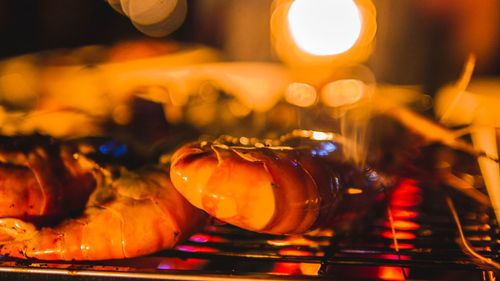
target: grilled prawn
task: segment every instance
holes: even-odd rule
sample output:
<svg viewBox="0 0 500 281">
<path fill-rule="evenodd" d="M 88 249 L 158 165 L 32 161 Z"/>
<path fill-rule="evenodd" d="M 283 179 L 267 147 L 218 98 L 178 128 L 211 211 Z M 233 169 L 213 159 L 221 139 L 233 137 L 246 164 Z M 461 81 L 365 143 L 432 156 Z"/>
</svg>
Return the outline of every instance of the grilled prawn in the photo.
<svg viewBox="0 0 500 281">
<path fill-rule="evenodd" d="M 273 234 L 289 234 L 302 233 L 314 228 L 328 227 L 334 225 L 341 227 L 348 224 L 356 212 L 364 212 L 369 205 L 367 201 L 374 200 L 382 188 L 376 172 L 368 168 L 360 169 L 346 161 L 332 161 L 324 159 L 323 155 L 335 156 L 338 144 L 332 141 L 316 142 L 317 147 L 284 146 L 248 147 L 218 142 L 199 142 L 186 145 L 172 155 L 171 170 L 171 179 L 177 190 L 195 206 L 224 221 L 248 230 Z"/>
<path fill-rule="evenodd" d="M 349 226 L 353 218 L 366 211 L 379 196 L 383 188 L 393 186 L 399 179 L 408 177 L 432 184 L 443 184 L 455 187 L 480 202 L 489 205 L 489 199 L 482 193 L 474 189 L 466 180 L 462 180 L 446 167 L 452 166 L 447 159 L 438 159 L 441 149 L 451 149 L 457 157 L 455 166 L 462 166 L 461 162 L 473 164 L 476 156 L 488 156 L 455 137 L 443 128 L 408 111 L 400 109 L 394 109 L 372 120 L 372 128 L 382 131 L 372 135 L 364 163 L 360 164 L 356 159 L 346 157 L 344 151 L 352 151 L 352 142 L 336 134 L 297 130 L 298 134 L 275 145 L 274 141 L 258 142 L 258 146 L 241 145 L 236 138 L 222 138 L 213 142 L 199 142 L 185 145 L 173 154 L 171 161 L 171 178 L 174 185 L 193 205 L 224 221 L 249 230 L 273 234 L 291 234 L 302 233 L 315 228 L 340 228 Z"/>
<path fill-rule="evenodd" d="M 139 256 L 149 254 L 159 250 L 173 247 L 202 225 L 206 216 L 204 212 L 193 207 L 172 187 L 167 171 L 156 168 L 138 172 L 122 171 L 120 177 L 110 181 L 108 175 L 99 181 L 98 187 L 91 195 L 84 212 L 80 217 L 67 219 L 55 227 L 44 227 L 37 230 L 34 225 L 18 219 L 6 218 L 0 220 L 0 255 L 6 255 L 19 258 L 34 258 L 44 260 L 90 260 L 119 259 Z"/>
<path fill-rule="evenodd" d="M 0 143 L 0 217 L 13 217 L 28 221 L 39 223 L 46 223 L 59 219 L 83 208 L 90 194 L 94 190 L 96 183 L 92 170 L 73 156 L 77 148 L 67 143 L 60 143 L 40 137 L 36 137 L 36 142 L 31 137 L 19 137 L 17 138 L 1 138 Z"/>
</svg>

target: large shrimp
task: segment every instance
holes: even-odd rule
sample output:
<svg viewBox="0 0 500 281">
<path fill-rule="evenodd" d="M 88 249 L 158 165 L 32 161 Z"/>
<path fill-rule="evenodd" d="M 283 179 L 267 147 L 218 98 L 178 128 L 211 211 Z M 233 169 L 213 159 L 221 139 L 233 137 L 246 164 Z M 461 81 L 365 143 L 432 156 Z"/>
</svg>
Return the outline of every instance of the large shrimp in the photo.
<svg viewBox="0 0 500 281">
<path fill-rule="evenodd" d="M 489 199 L 482 193 L 469 186 L 461 188 L 468 184 L 441 167 L 450 167 L 437 159 L 434 143 L 443 144 L 435 147 L 453 148 L 456 153 L 468 158 L 468 164 L 475 164 L 474 157 L 487 155 L 474 150 L 469 144 L 450 137 L 445 129 L 407 111 L 392 111 L 373 122 L 385 121 L 373 127 L 386 131 L 395 130 L 389 135 L 383 134 L 372 141 L 366 161 L 361 165 L 343 154 L 344 149 L 350 150 L 350 142 L 341 136 L 329 133 L 299 130 L 285 138 L 285 142 L 268 141 L 256 142 L 257 146 L 242 145 L 241 139 L 246 145 L 250 139 L 222 138 L 213 142 L 203 141 L 186 145 L 174 153 L 171 162 L 171 176 L 174 186 L 195 206 L 224 221 L 249 230 L 274 234 L 285 234 L 302 233 L 315 228 L 348 226 L 356 214 L 366 212 L 373 201 L 380 195 L 383 187 L 389 187 L 401 178 L 408 177 L 433 183 L 453 185 L 484 204 L 489 204 Z M 403 128 L 404 122 L 414 122 L 414 127 Z"/>
<path fill-rule="evenodd" d="M 139 172 L 121 171 L 121 176 L 115 180 L 103 180 L 92 194 L 82 216 L 75 218 L 68 218 L 55 227 L 45 227 L 38 229 L 32 224 L 17 219 L 5 218 L 0 220 L 0 250 L 0 254 L 20 258 L 34 258 L 44 260 L 88 260 L 119 259 L 144 255 L 163 249 L 172 247 L 185 238 L 202 225 L 206 216 L 204 212 L 195 208 L 186 201 L 172 186 L 167 171 L 157 168 Z M 109 179 L 108 175 L 103 179 Z"/>
<path fill-rule="evenodd" d="M 326 161 L 322 155 L 335 154 L 339 144 L 333 141 L 316 142 L 317 147 L 264 146 L 252 147 L 217 141 L 212 143 L 201 142 L 185 145 L 172 156 L 171 177 L 175 187 L 195 206 L 224 221 L 252 231 L 276 234 L 285 234 L 302 233 L 315 227 L 338 226 L 345 226 L 356 213 L 365 211 L 370 204 L 365 200 L 374 200 L 382 187 L 376 172 L 368 168 L 361 169 L 345 161 Z"/>
<path fill-rule="evenodd" d="M 13 217 L 38 223 L 52 222 L 76 211 L 80 210 L 84 207 L 90 193 L 94 190 L 96 183 L 93 173 L 85 164 L 73 157 L 76 147 L 68 143 L 61 143 L 40 137 L 19 137 L 15 138 L 1 138 L 0 143 L 0 217 Z"/>
</svg>

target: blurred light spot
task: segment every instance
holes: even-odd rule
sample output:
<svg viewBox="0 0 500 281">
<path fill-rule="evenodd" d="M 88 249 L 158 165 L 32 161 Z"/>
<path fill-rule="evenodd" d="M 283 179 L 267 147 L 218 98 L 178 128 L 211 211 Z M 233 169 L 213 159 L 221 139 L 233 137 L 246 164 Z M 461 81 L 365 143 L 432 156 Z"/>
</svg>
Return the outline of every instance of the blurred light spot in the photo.
<svg viewBox="0 0 500 281">
<path fill-rule="evenodd" d="M 176 247 L 177 250 L 187 252 L 217 252 L 217 250 L 209 247 L 192 246 L 186 245 L 181 245 Z"/>
<path fill-rule="evenodd" d="M 287 102 L 294 105 L 302 107 L 308 107 L 314 104 L 317 98 L 317 94 L 315 88 L 308 84 L 302 83 L 291 83 L 287 88 L 285 94 L 285 98 Z"/>
<path fill-rule="evenodd" d="M 405 280 L 405 277 L 402 270 L 406 270 L 399 267 L 383 266 L 379 267 L 379 272 L 378 277 L 382 280 Z"/>
<path fill-rule="evenodd" d="M 320 244 L 325 245 L 329 243 L 323 243 L 316 241 L 311 240 L 304 237 L 296 236 L 291 236 L 281 240 L 267 240 L 267 243 L 271 245 L 278 246 L 304 246 L 315 247 L 319 247 Z M 293 250 L 286 249 L 285 248 L 284 253 L 293 253 Z M 305 251 L 298 251 L 303 254 L 304 252 L 308 253 Z"/>
<path fill-rule="evenodd" d="M 243 145 L 248 145 L 250 142 L 250 140 L 246 137 L 240 137 L 239 142 Z"/>
<path fill-rule="evenodd" d="M 395 229 L 404 230 L 414 230 L 419 228 L 419 224 L 416 223 L 411 221 L 403 220 L 395 220 L 394 223 L 394 227 Z M 390 222 L 386 222 L 385 224 L 387 227 L 391 227 L 390 224 Z"/>
<path fill-rule="evenodd" d="M 404 192 L 398 192 L 398 190 L 396 190 L 392 196 L 392 198 L 389 203 L 391 207 L 399 208 L 404 207 L 410 207 L 415 206 L 421 203 L 422 202 L 422 198 L 419 194 Z"/>
<path fill-rule="evenodd" d="M 108 2 L 115 10 L 128 16 L 136 28 L 142 32 L 150 36 L 159 37 L 166 36 L 178 28 L 183 22 L 186 16 L 187 10 L 187 4 L 186 0 L 171 0 L 167 1 L 161 0 L 120 0 L 119 2 L 116 0 L 108 0 Z"/>
<path fill-rule="evenodd" d="M 99 151 L 104 154 L 109 155 L 111 155 L 117 157 L 121 156 L 125 154 L 127 150 L 127 148 L 125 144 L 121 144 L 115 141 L 109 141 L 99 147 Z"/>
<path fill-rule="evenodd" d="M 199 234 L 197 234 L 192 236 L 188 239 L 191 241 L 198 242 L 207 242 L 209 240 L 209 236 L 207 235 Z"/>
<path fill-rule="evenodd" d="M 126 150 L 127 152 L 126 145 L 124 144 L 121 145 L 120 144 L 114 152 L 113 155 L 117 157 L 117 156 L 121 156 L 121 155 L 125 154 Z"/>
<path fill-rule="evenodd" d="M 202 243 L 207 242 L 227 242 L 227 239 L 217 236 L 210 235 L 206 234 L 194 234 L 196 235 L 192 235 L 189 239 L 190 241 Z"/>
<path fill-rule="evenodd" d="M 377 172 L 375 171 L 371 171 L 368 173 L 368 177 L 370 181 L 377 181 L 379 178 L 379 176 Z"/>
<path fill-rule="evenodd" d="M 362 81 L 354 79 L 345 79 L 331 82 L 324 86 L 322 90 L 321 95 L 322 102 L 329 106 L 333 107 L 337 107 L 345 105 L 352 104 L 360 100 L 364 95 L 365 85 Z"/>
<path fill-rule="evenodd" d="M 358 39 L 361 31 L 361 18 L 357 7 L 352 0 L 295 0 L 290 7 L 288 14 L 288 23 L 292 37 L 298 47 L 307 52 L 316 55 L 330 55 L 342 53 L 350 49 Z"/>
<path fill-rule="evenodd" d="M 164 270 L 172 269 L 174 268 L 171 263 L 166 262 L 162 262 L 157 268 L 157 269 Z"/>
<path fill-rule="evenodd" d="M 409 243 L 398 243 L 398 249 L 413 249 L 414 247 L 414 245 Z M 395 249 L 395 245 L 391 243 L 390 248 Z"/>
<path fill-rule="evenodd" d="M 108 145 L 102 145 L 99 147 L 99 151 L 104 154 L 108 154 L 111 149 L 110 148 Z"/>
<path fill-rule="evenodd" d="M 329 154 L 328 151 L 323 150 L 319 150 L 318 152 L 317 150 L 317 154 L 321 156 L 327 156 Z"/>
<path fill-rule="evenodd" d="M 415 239 L 416 237 L 417 236 L 413 233 L 407 232 L 397 231 L 395 237 L 397 239 Z M 393 239 L 394 237 L 392 231 L 384 231 L 382 234 L 382 236 L 386 238 Z M 399 247 L 399 244 L 398 245 Z"/>
<path fill-rule="evenodd" d="M 315 140 L 327 140 L 329 136 L 328 135 L 327 133 L 316 131 L 315 130 L 312 134 L 312 139 Z"/>
<path fill-rule="evenodd" d="M 348 188 L 347 191 L 348 194 L 362 194 L 363 192 L 363 190 L 359 188 Z"/>
<path fill-rule="evenodd" d="M 332 152 L 336 150 L 337 149 L 336 145 L 331 142 L 323 142 L 322 145 L 323 150 L 330 152 Z"/>
<path fill-rule="evenodd" d="M 418 216 L 417 212 L 400 209 L 394 209 L 393 211 L 392 209 L 392 214 L 395 219 L 406 219 L 415 218 Z"/>
</svg>

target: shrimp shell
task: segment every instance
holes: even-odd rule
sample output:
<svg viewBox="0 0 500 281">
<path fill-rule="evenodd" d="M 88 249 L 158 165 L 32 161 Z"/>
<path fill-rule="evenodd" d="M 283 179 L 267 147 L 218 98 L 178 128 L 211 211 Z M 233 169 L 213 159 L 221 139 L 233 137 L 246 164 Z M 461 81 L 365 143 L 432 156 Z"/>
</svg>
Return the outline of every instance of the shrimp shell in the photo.
<svg viewBox="0 0 500 281">
<path fill-rule="evenodd" d="M 88 197 L 97 184 L 92 171 L 73 156 L 77 149 L 71 145 L 54 142 L 43 143 L 27 147 L 21 143 L 29 139 L 3 139 L 0 148 L 0 218 L 13 217 L 37 223 L 46 223 L 55 221 L 84 207 Z"/>
<path fill-rule="evenodd" d="M 356 214 L 366 210 L 370 200 L 380 193 L 380 185 L 369 170 L 359 169 L 348 163 L 330 161 L 311 154 L 313 148 L 269 147 L 247 147 L 205 142 L 198 142 L 185 145 L 173 154 L 171 165 L 171 178 L 174 185 L 181 194 L 195 206 L 202 209 L 211 215 L 228 223 L 253 231 L 274 234 L 293 234 L 302 233 L 315 228 L 325 228 L 346 226 Z"/>
<path fill-rule="evenodd" d="M 203 225 L 206 218 L 206 214 L 190 205 L 172 186 L 167 171 L 159 169 L 151 169 L 136 173 L 123 170 L 121 177 L 108 184 L 103 183 L 92 194 L 84 212 L 80 217 L 67 219 L 55 227 L 44 227 L 38 230 L 31 224 L 18 219 L 0 219 L 0 239 L 5 240 L 0 242 L 0 254 L 20 258 L 33 258 L 43 260 L 91 260 L 118 259 L 134 257 L 145 255 L 164 249 L 173 247 Z"/>
</svg>

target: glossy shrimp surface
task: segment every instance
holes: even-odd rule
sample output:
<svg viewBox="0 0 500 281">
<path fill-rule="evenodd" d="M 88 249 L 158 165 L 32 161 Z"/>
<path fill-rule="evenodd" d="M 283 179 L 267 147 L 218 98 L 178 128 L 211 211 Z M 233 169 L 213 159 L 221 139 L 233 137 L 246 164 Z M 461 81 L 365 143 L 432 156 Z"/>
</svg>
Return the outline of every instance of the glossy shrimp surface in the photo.
<svg viewBox="0 0 500 281">
<path fill-rule="evenodd" d="M 77 149 L 71 145 L 58 143 L 48 143 L 23 147 L 19 140 L 14 139 L 2 140 L 0 147 L 0 217 L 13 217 L 40 223 L 44 223 L 58 219 L 83 208 L 90 194 L 94 190 L 96 183 L 92 170 L 79 160 L 73 157 Z"/>
<path fill-rule="evenodd" d="M 44 260 L 89 260 L 120 259 L 145 255 L 164 249 L 172 247 L 203 225 L 206 217 L 205 213 L 193 207 L 172 187 L 167 171 L 154 169 L 138 173 L 123 171 L 120 177 L 110 183 L 102 183 L 92 194 L 84 212 L 80 217 L 67 219 L 55 227 L 44 227 L 38 230 L 31 224 L 18 219 L 5 218 L 0 220 L 0 249 L 0 254 L 20 258 L 32 258 Z"/>
<path fill-rule="evenodd" d="M 171 176 L 174 186 L 195 206 L 224 221 L 248 230 L 274 234 L 286 234 L 303 233 L 315 227 L 326 227 L 338 220 L 341 215 L 339 210 L 354 202 L 353 198 L 362 197 L 374 193 L 376 189 L 375 184 L 370 180 L 367 172 L 344 163 L 332 163 L 318 157 L 317 151 L 312 149 L 296 149 L 284 146 L 276 147 L 247 147 L 205 142 L 199 142 L 186 145 L 178 150 L 172 157 Z M 333 150 L 333 143 L 329 143 L 320 154 L 327 154 Z M 356 195 L 350 196 L 349 188 L 357 189 Z"/>
</svg>

